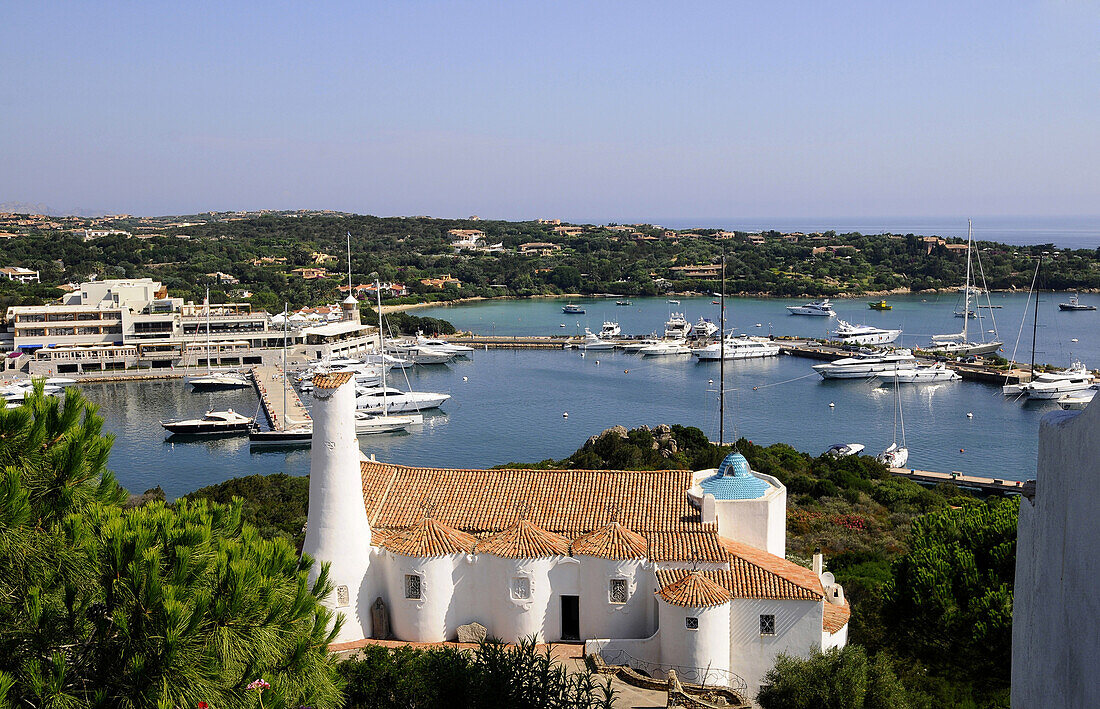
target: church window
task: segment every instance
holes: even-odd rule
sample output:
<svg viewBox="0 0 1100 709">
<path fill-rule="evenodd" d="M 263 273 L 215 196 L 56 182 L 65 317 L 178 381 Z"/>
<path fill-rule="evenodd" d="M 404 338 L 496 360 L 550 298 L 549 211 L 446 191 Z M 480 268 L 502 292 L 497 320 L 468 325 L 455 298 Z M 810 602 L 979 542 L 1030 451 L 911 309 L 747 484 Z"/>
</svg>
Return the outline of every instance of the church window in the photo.
<svg viewBox="0 0 1100 709">
<path fill-rule="evenodd" d="M 518 600 L 525 600 L 530 598 L 531 590 L 529 577 L 514 577 L 511 581 L 511 597 Z"/>
<path fill-rule="evenodd" d="M 759 621 L 760 627 L 760 635 L 768 635 L 775 636 L 775 616 L 772 614 L 762 614 Z"/>
<path fill-rule="evenodd" d="M 609 602 L 613 604 L 625 604 L 628 599 L 627 579 L 614 578 L 609 580 Z"/>
<path fill-rule="evenodd" d="M 417 600 L 421 599 L 421 576 L 417 574 L 405 574 L 405 598 Z"/>
<path fill-rule="evenodd" d="M 698 617 L 689 617 L 691 616 L 685 618 L 685 625 L 688 630 L 697 630 L 699 626 L 699 621 Z"/>
</svg>

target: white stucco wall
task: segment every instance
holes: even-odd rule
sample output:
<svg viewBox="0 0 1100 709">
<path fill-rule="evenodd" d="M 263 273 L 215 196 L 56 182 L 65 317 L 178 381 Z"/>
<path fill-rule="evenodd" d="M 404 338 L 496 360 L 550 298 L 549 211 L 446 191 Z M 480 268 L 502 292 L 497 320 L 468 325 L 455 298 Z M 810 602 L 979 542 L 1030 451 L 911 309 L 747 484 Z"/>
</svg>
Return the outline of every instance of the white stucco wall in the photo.
<svg viewBox="0 0 1100 709">
<path fill-rule="evenodd" d="M 763 497 L 751 500 L 715 500 L 712 495 L 704 495 L 700 483 L 717 472 L 715 469 L 694 472 L 693 485 L 687 493 L 690 502 L 702 510 L 703 521 L 710 521 L 712 504 L 720 535 L 752 546 L 785 559 L 786 509 L 786 489 L 779 480 L 771 476 L 753 471 L 755 477 L 768 483 L 770 489 Z"/>
<path fill-rule="evenodd" d="M 478 621 L 487 626 L 489 634 L 511 643 L 533 635 L 539 642 L 560 639 L 560 599 L 551 584 L 551 573 L 558 563 L 567 562 L 565 557 L 526 559 L 508 559 L 485 555 L 478 555 L 476 572 L 480 580 L 480 604 L 483 620 Z M 526 599 L 514 599 L 511 592 L 512 578 L 527 577 L 530 583 L 530 597 Z M 566 572 L 557 574 L 565 580 Z"/>
<path fill-rule="evenodd" d="M 830 633 L 822 629 L 821 646 L 822 651 L 834 648 L 841 648 L 847 645 L 848 624 L 845 624 L 842 628 L 835 633 Z"/>
<path fill-rule="evenodd" d="M 748 688 L 747 697 L 755 697 L 765 673 L 773 667 L 776 656 L 783 651 L 792 655 L 807 656 L 811 648 L 822 648 L 823 601 L 764 600 L 760 599 L 734 599 L 730 604 L 729 656 L 732 661 L 731 670 L 745 681 Z M 775 615 L 775 636 L 760 635 L 760 617 L 764 614 Z"/>
<path fill-rule="evenodd" d="M 677 606 L 658 599 L 660 660 L 662 664 L 686 668 L 677 671 L 685 681 L 697 682 L 688 668 L 696 668 L 701 673 L 708 669 L 730 670 L 730 607 L 728 603 L 708 608 L 693 608 Z M 689 630 L 686 626 L 686 617 L 698 617 L 698 630 Z"/>
<path fill-rule="evenodd" d="M 367 575 L 371 556 L 371 531 L 363 499 L 359 448 L 354 429 L 355 394 L 352 380 L 334 390 L 317 389 L 314 393 L 308 520 L 303 552 L 317 560 L 310 577 L 315 579 L 323 562 L 330 563 L 330 579 L 336 590 L 324 603 L 344 615 L 345 621 L 335 642 L 346 642 L 368 637 L 371 632 L 370 604 L 375 600 L 377 587 Z M 348 604 L 341 603 L 346 591 Z"/>
<path fill-rule="evenodd" d="M 579 556 L 580 605 L 580 634 L 582 639 L 599 638 L 644 638 L 650 636 L 655 628 L 652 620 L 656 602 L 653 597 L 653 573 L 650 564 L 641 559 L 621 560 L 611 560 L 595 557 Z M 625 579 L 628 592 L 627 603 L 611 603 L 609 599 L 610 580 L 614 579 Z"/>
<path fill-rule="evenodd" d="M 437 642 L 454 639 L 460 620 L 463 604 L 455 589 L 465 587 L 465 572 L 469 566 L 466 554 L 456 554 L 431 558 L 418 558 L 389 553 L 387 557 L 386 594 L 390 612 L 392 631 L 396 638 L 416 642 Z M 405 577 L 408 573 L 421 576 L 421 599 L 405 598 Z"/>
<path fill-rule="evenodd" d="M 1033 501 L 1020 500 L 1013 626 L 1011 705 L 1015 707 L 1100 707 L 1100 685 L 1091 680 L 1100 673 L 1100 595 L 1096 591 L 1096 580 L 1100 575 L 1100 556 L 1094 546 L 1100 535 L 1100 517 L 1097 496 L 1100 485 L 1100 405 L 1091 405 L 1081 412 L 1054 412 L 1045 416 L 1040 424 L 1036 494 Z"/>
</svg>

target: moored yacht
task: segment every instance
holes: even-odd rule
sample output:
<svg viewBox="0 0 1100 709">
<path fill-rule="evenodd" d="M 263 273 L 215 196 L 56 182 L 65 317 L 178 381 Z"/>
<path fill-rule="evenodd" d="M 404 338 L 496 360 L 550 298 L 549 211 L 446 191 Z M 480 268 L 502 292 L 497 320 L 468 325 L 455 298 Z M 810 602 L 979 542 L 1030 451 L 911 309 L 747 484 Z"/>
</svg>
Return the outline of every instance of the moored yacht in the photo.
<svg viewBox="0 0 1100 709">
<path fill-rule="evenodd" d="M 693 350 L 692 355 L 701 361 L 713 361 L 721 359 L 731 360 L 768 357 L 778 355 L 781 347 L 778 343 L 762 337 L 736 337 L 731 334 L 725 338 L 724 348 L 722 343 L 714 343 L 707 346 Z"/>
<path fill-rule="evenodd" d="M 1023 382 L 1016 384 L 1007 384 L 1002 387 L 1002 393 L 1007 396 L 1026 394 L 1031 387 L 1042 384 L 1045 389 L 1049 384 L 1077 379 L 1089 375 L 1088 371 L 1080 361 L 1074 361 L 1070 367 L 1064 370 L 1048 372 L 1041 372 L 1033 376 L 1029 382 Z"/>
<path fill-rule="evenodd" d="M 686 319 L 683 313 L 677 313 L 673 312 L 670 316 L 669 320 L 665 323 L 664 337 L 667 339 L 679 340 L 686 339 L 692 330 L 692 326 Z"/>
<path fill-rule="evenodd" d="M 693 328 L 694 337 L 705 339 L 709 338 L 718 333 L 719 327 L 709 319 L 701 316 Z"/>
<path fill-rule="evenodd" d="M 816 301 L 798 306 L 787 306 L 787 309 L 791 315 L 797 315 L 818 316 L 831 317 L 836 316 L 836 312 L 832 308 L 830 300 L 826 298 L 820 301 Z"/>
<path fill-rule="evenodd" d="M 201 435 L 212 435 L 232 433 L 246 433 L 254 423 L 254 419 L 228 409 L 224 411 L 208 411 L 203 417 L 196 419 L 178 419 L 162 421 L 161 425 L 172 434 Z"/>
<path fill-rule="evenodd" d="M 403 415 L 376 415 L 360 410 L 355 412 L 355 430 L 357 435 L 361 435 L 387 433 L 407 430 L 411 425 L 423 423 L 423 416 L 419 414 Z"/>
<path fill-rule="evenodd" d="M 252 387 L 251 379 L 236 371 L 228 371 L 226 372 L 211 372 L 205 375 L 191 379 L 189 383 L 194 391 L 213 391 Z"/>
<path fill-rule="evenodd" d="M 956 372 L 948 368 L 942 362 L 927 366 L 909 366 L 887 371 L 878 372 L 873 376 L 886 380 L 893 380 L 899 383 L 928 383 L 959 380 L 961 376 Z"/>
<path fill-rule="evenodd" d="M 418 344 L 414 341 L 399 341 L 386 344 L 386 351 L 419 365 L 429 365 L 444 364 L 450 361 L 456 356 L 453 352 L 445 351 L 435 347 Z"/>
<path fill-rule="evenodd" d="M 836 339 L 843 342 L 867 345 L 876 344 L 887 344 L 896 340 L 902 333 L 902 329 L 884 329 L 866 325 L 853 325 L 842 319 L 838 319 L 836 329 L 833 334 Z"/>
<path fill-rule="evenodd" d="M 585 328 L 585 336 L 580 345 L 581 348 L 587 350 L 610 350 L 616 348 L 616 343 L 612 341 L 603 339 L 599 336 L 593 333 L 587 328 Z"/>
<path fill-rule="evenodd" d="M 663 340 L 650 345 L 645 346 L 637 350 L 638 354 L 645 356 L 656 356 L 687 355 L 691 353 L 691 349 L 681 340 L 669 341 L 671 340 Z"/>
<path fill-rule="evenodd" d="M 429 338 L 424 336 L 422 332 L 418 332 L 416 340 L 418 345 L 431 347 L 440 350 L 444 352 L 448 352 L 456 356 L 466 356 L 473 352 L 475 348 L 468 346 L 449 342 L 439 338 Z"/>
<path fill-rule="evenodd" d="M 1076 292 L 1070 297 L 1069 302 L 1059 303 L 1059 309 L 1063 311 L 1094 311 L 1098 309 L 1095 305 L 1081 304 L 1079 301 L 1078 295 Z"/>
<path fill-rule="evenodd" d="M 1072 367 L 1064 373 L 1059 379 L 1043 380 L 1041 375 L 1031 382 L 1022 385 L 1022 392 L 1028 399 L 1047 400 L 1058 399 L 1066 394 L 1089 389 L 1093 383 L 1092 374 L 1079 362 L 1074 362 Z"/>
<path fill-rule="evenodd" d="M 834 444 L 822 454 L 837 458 L 860 454 L 865 448 L 864 444 L 856 443 L 847 443 L 843 444 Z"/>
<path fill-rule="evenodd" d="M 562 312 L 565 314 L 585 314 L 585 309 L 575 304 L 568 304 L 562 307 Z"/>
<path fill-rule="evenodd" d="M 598 335 L 600 339 L 607 340 L 621 336 L 621 330 L 619 323 L 611 321 L 604 321 L 601 329 Z"/>
<path fill-rule="evenodd" d="M 899 349 L 891 352 L 860 354 L 826 363 L 813 365 L 813 369 L 825 379 L 844 379 L 867 378 L 874 376 L 879 373 L 889 373 L 892 377 L 894 371 L 912 369 L 916 366 L 917 359 L 908 349 Z"/>
<path fill-rule="evenodd" d="M 364 388 L 356 387 L 357 396 L 356 401 L 357 409 L 370 412 L 400 413 L 435 408 L 451 398 L 449 394 L 410 391 L 406 392 L 391 387 Z"/>
</svg>

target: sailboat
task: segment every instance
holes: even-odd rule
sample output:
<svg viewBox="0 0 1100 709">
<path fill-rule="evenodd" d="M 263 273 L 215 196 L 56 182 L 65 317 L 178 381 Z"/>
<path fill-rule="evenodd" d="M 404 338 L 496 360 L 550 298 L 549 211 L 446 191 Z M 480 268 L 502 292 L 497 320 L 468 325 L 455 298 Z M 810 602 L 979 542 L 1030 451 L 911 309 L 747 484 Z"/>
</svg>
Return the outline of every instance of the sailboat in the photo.
<svg viewBox="0 0 1100 709">
<path fill-rule="evenodd" d="M 254 424 L 249 432 L 249 442 L 251 447 L 270 446 L 312 446 L 312 422 L 296 422 L 296 426 L 280 429 L 261 430 Z M 289 304 L 284 304 L 283 319 L 284 327 L 282 347 L 282 370 L 283 400 L 282 420 L 284 425 L 292 423 L 287 411 L 287 403 L 290 393 L 287 377 L 287 328 L 288 318 L 285 317 L 288 312 Z"/>
<path fill-rule="evenodd" d="M 373 414 L 357 408 L 355 415 L 356 434 L 385 433 L 408 429 L 412 424 L 423 424 L 423 415 L 419 413 L 400 416 L 391 415 L 388 399 L 390 390 L 387 388 L 385 367 L 382 367 L 382 383 L 380 391 L 382 400 L 381 413 Z M 379 344 L 381 352 L 385 352 L 384 333 L 382 314 L 380 281 L 376 280 L 376 288 L 379 324 Z M 349 275 L 350 273 L 350 239 L 349 241 Z"/>
<path fill-rule="evenodd" d="M 207 374 L 190 380 L 192 391 L 212 391 L 251 387 L 251 382 L 247 377 L 235 371 L 213 372 L 211 365 L 211 343 L 209 287 L 206 293 L 206 348 Z"/>
<path fill-rule="evenodd" d="M 905 440 L 904 422 L 900 398 L 900 389 L 895 375 L 894 390 L 894 435 L 892 444 L 879 455 L 876 459 L 888 467 L 895 468 L 903 468 L 908 460 L 909 452 Z M 898 445 L 898 437 L 899 423 L 901 432 L 901 446 Z"/>
<path fill-rule="evenodd" d="M 963 288 L 963 307 L 961 311 L 956 311 L 955 315 L 963 319 L 962 332 L 942 335 L 933 335 L 928 349 L 953 355 L 979 355 L 995 353 L 1004 343 L 997 340 L 986 342 L 984 328 L 978 327 L 982 332 L 982 342 L 970 341 L 968 333 L 969 320 L 977 315 L 970 307 L 972 294 L 977 301 L 977 293 L 985 289 L 988 302 L 988 290 L 984 288 L 984 271 L 981 267 L 980 254 L 977 258 L 978 265 L 982 272 L 983 282 L 981 290 L 971 284 L 972 268 L 972 222 L 968 220 L 966 283 Z M 994 320 L 994 336 L 996 337 L 996 325 Z"/>
</svg>

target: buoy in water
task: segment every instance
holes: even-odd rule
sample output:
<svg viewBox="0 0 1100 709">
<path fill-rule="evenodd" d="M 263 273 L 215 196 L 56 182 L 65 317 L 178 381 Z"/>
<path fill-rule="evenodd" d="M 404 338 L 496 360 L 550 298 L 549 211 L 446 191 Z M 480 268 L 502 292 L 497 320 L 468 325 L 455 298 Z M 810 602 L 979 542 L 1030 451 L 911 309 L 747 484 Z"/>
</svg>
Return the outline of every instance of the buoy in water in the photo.
<svg viewBox="0 0 1100 709">
<path fill-rule="evenodd" d="M 597 360 L 595 362 L 596 365 L 599 365 L 601 361 Z"/>
<path fill-rule="evenodd" d="M 629 373 L 629 369 L 625 369 L 624 372 L 624 374 L 628 374 Z"/>
<path fill-rule="evenodd" d="M 835 403 L 831 402 L 829 404 L 830 409 L 831 408 L 835 408 Z"/>
<path fill-rule="evenodd" d="M 1076 343 L 1079 341 L 1078 338 L 1073 338 L 1072 337 L 1071 342 Z"/>
<path fill-rule="evenodd" d="M 585 357 L 585 353 L 583 351 L 580 356 L 583 358 Z"/>
<path fill-rule="evenodd" d="M 462 381 L 466 382 L 467 380 L 468 382 L 468 378 L 467 376 L 463 376 Z"/>
<path fill-rule="evenodd" d="M 714 382 L 713 378 L 708 380 L 708 385 L 712 385 Z"/>
<path fill-rule="evenodd" d="M 568 412 L 565 412 L 562 414 L 563 418 L 568 418 L 569 415 Z"/>
<path fill-rule="evenodd" d="M 960 453 L 964 453 L 965 452 L 963 448 L 960 448 Z"/>
<path fill-rule="evenodd" d="M 972 412 L 968 412 L 966 415 L 966 416 L 968 419 L 972 419 L 974 416 Z"/>
</svg>

